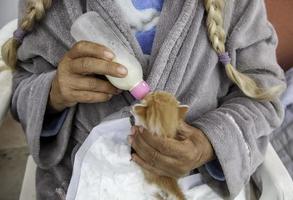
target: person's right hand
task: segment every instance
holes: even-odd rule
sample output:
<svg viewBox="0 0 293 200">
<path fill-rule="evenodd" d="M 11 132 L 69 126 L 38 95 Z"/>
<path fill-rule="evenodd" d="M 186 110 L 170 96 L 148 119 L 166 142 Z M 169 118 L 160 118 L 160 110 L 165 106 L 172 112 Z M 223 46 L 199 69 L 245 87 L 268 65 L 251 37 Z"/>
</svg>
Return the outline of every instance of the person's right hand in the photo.
<svg viewBox="0 0 293 200">
<path fill-rule="evenodd" d="M 112 61 L 115 55 L 107 48 L 101 45 L 90 42 L 82 41 L 75 44 L 65 55 L 59 64 L 56 75 L 53 81 L 49 97 L 49 106 L 56 111 L 61 111 L 78 103 L 91 103 L 104 102 L 110 100 L 114 94 L 120 94 L 120 91 L 109 82 L 95 77 L 93 75 L 110 75 L 114 77 L 124 78 L 127 74 L 127 69 L 121 65 Z"/>
</svg>

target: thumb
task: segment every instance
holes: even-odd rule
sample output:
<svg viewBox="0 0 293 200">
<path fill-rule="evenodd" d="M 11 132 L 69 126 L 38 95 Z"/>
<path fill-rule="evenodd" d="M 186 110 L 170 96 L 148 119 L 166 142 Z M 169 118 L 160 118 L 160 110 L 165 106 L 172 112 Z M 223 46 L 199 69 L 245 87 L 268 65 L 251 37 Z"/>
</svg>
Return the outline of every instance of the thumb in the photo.
<svg viewBox="0 0 293 200">
<path fill-rule="evenodd" d="M 189 138 L 192 134 L 192 127 L 185 122 L 183 121 L 179 124 L 178 131 L 178 137 L 181 139 L 185 139 Z"/>
</svg>

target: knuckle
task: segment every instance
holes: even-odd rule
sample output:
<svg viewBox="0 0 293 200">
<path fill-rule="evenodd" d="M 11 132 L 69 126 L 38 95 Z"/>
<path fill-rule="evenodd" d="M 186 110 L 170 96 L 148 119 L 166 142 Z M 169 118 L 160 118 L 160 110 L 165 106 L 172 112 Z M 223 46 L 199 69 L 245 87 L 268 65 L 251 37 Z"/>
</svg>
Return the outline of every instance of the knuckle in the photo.
<svg viewBox="0 0 293 200">
<path fill-rule="evenodd" d="M 114 75 L 116 70 L 114 66 L 105 64 L 105 69 L 107 74 L 112 75 Z"/>
<path fill-rule="evenodd" d="M 88 86 L 90 90 L 97 90 L 98 84 L 97 86 L 97 81 L 94 79 L 89 79 L 88 82 Z"/>
<path fill-rule="evenodd" d="M 102 60 L 100 60 L 98 61 L 96 66 L 98 71 L 99 71 L 101 75 L 105 75 L 108 74 L 108 68 L 106 62 Z"/>
<path fill-rule="evenodd" d="M 80 66 L 82 70 L 82 71 L 86 71 L 86 70 L 89 65 L 89 59 L 85 58 L 81 58 L 80 61 Z"/>
<path fill-rule="evenodd" d="M 106 69 L 108 74 L 111 75 L 116 75 L 117 73 L 117 65 L 112 63 L 107 62 L 105 63 L 105 67 Z"/>
</svg>

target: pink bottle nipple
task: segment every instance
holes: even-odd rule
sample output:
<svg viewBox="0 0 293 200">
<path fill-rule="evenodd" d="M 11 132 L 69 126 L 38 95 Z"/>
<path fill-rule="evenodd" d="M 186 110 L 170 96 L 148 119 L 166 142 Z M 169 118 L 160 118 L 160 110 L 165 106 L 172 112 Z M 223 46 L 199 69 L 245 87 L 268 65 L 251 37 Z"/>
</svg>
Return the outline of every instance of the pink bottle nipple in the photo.
<svg viewBox="0 0 293 200">
<path fill-rule="evenodd" d="M 144 98 L 150 91 L 150 87 L 149 86 L 145 81 L 142 81 L 136 85 L 131 91 L 130 89 L 130 93 L 137 99 L 140 100 Z"/>
</svg>

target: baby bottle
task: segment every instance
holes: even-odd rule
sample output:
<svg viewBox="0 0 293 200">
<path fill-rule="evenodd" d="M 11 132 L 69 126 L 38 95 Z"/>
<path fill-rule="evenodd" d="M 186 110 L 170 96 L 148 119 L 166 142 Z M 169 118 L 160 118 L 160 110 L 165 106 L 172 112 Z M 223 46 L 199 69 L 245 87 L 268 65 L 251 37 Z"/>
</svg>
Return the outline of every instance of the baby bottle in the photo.
<svg viewBox="0 0 293 200">
<path fill-rule="evenodd" d="M 71 28 L 71 34 L 76 41 L 84 40 L 94 42 L 105 46 L 111 49 L 114 53 L 116 57 L 113 61 L 121 64 L 128 69 L 128 75 L 123 78 L 118 78 L 106 75 L 109 81 L 116 87 L 123 90 L 128 90 L 136 99 L 141 100 L 144 96 L 150 92 L 150 88 L 148 84 L 143 80 L 143 75 L 142 68 L 138 60 L 131 54 L 129 52 L 123 43 L 119 38 L 106 23 L 96 12 L 88 12 L 78 18 L 73 24 Z"/>
</svg>

